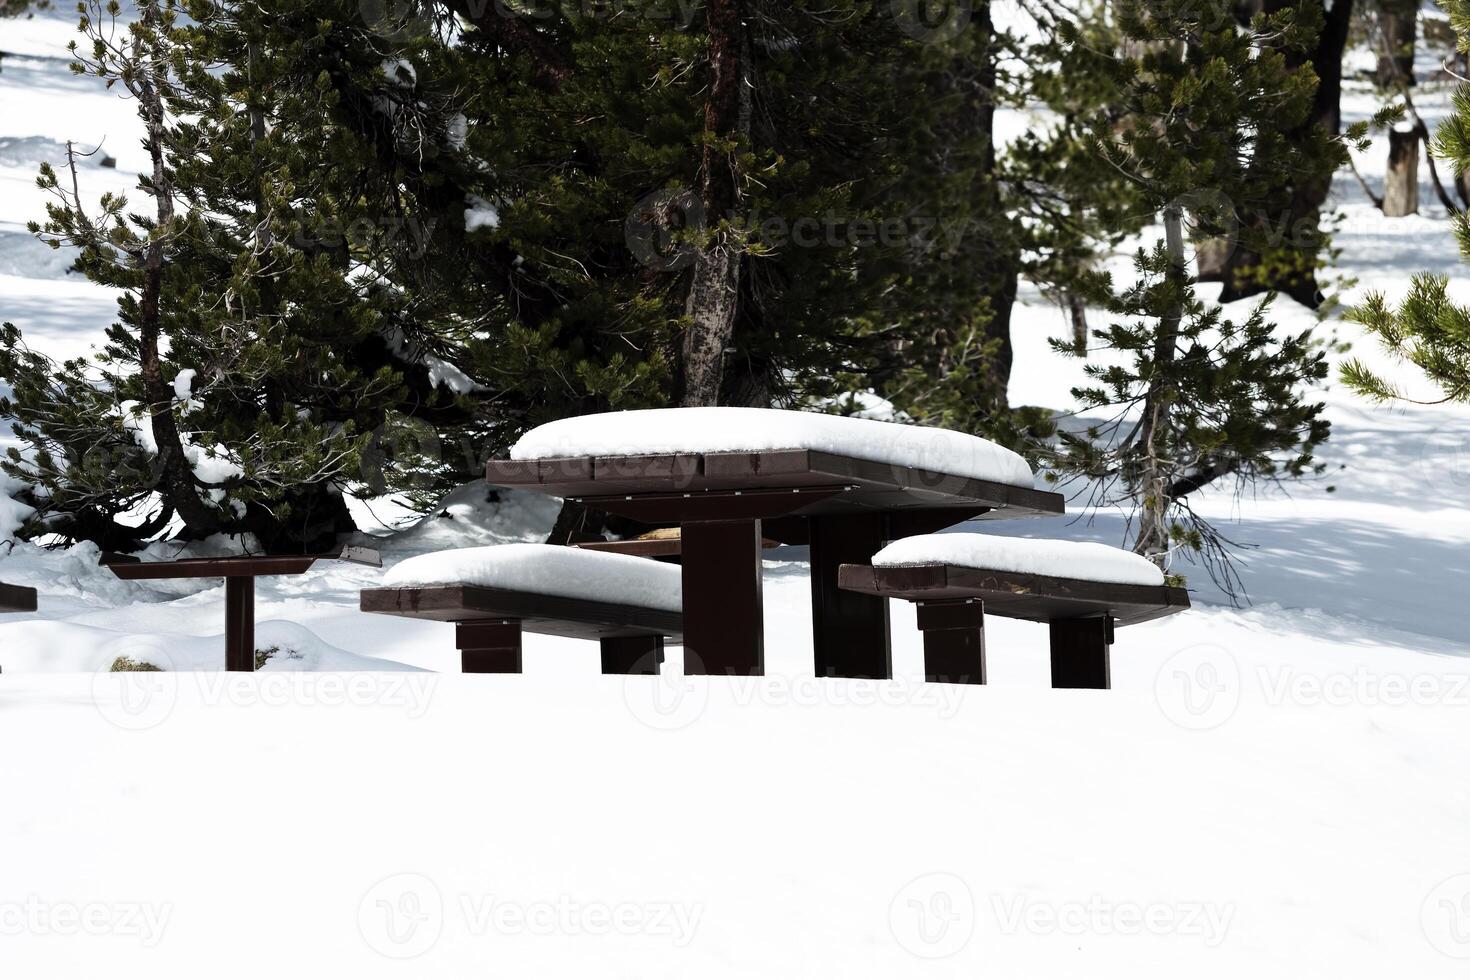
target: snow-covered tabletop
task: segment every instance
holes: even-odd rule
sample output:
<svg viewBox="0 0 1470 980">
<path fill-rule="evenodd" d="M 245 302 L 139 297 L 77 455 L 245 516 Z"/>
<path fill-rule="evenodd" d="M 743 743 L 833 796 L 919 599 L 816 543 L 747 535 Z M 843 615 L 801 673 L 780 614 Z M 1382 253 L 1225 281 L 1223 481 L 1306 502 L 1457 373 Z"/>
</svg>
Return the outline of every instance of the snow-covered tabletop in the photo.
<svg viewBox="0 0 1470 980">
<path fill-rule="evenodd" d="M 680 567 L 644 558 L 554 545 L 519 543 L 433 552 L 408 558 L 385 574 L 382 584 L 388 588 L 416 588 L 440 586 L 479 586 L 679 612 L 683 609 Z"/>
<path fill-rule="evenodd" d="M 636 410 L 587 415 L 553 421 L 528 431 L 510 450 L 512 460 L 807 450 L 1029 488 L 1034 486 L 1033 472 L 1021 456 L 988 440 L 953 430 L 790 410 L 727 407 Z"/>
<path fill-rule="evenodd" d="M 966 532 L 916 535 L 894 541 L 873 556 L 872 565 L 879 567 L 913 566 L 942 564 L 983 570 L 1031 574 L 1104 583 L 1161 586 L 1165 581 L 1163 572 L 1154 564 L 1141 556 L 1100 543 L 1007 537 Z"/>
</svg>

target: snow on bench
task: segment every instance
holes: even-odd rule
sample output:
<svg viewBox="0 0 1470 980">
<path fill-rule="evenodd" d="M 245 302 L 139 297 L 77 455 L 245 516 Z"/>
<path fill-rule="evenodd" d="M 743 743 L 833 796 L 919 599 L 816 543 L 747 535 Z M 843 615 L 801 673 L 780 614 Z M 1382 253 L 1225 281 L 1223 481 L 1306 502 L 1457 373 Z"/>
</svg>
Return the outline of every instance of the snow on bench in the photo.
<svg viewBox="0 0 1470 980">
<path fill-rule="evenodd" d="M 800 411 L 733 407 L 699 407 L 624 411 L 565 418 L 529 430 L 509 451 L 513 461 L 583 457 L 620 457 L 650 455 L 805 450 L 1028 488 L 1035 486 L 1032 470 L 1021 456 L 984 438 L 945 429 Z"/>
<path fill-rule="evenodd" d="M 434 552 L 406 559 L 388 572 L 381 588 L 362 590 L 360 604 L 362 611 L 455 623 L 464 672 L 520 672 L 522 630 L 601 641 L 604 673 L 658 673 L 665 637 L 682 634 L 682 585 L 679 567 L 639 557 L 543 544 L 509 544 Z"/>
<path fill-rule="evenodd" d="M 1106 583 L 1163 586 L 1166 577 L 1158 566 L 1139 555 L 1099 543 L 1062 540 L 1007 537 L 986 534 L 956 533 L 920 535 L 894 541 L 872 557 L 872 565 L 884 567 L 943 564 L 970 568 L 1077 579 Z"/>
<path fill-rule="evenodd" d="M 1161 569 L 1140 556 L 1101 544 L 1055 540 L 1010 538 L 972 533 L 923 535 L 897 540 L 875 554 L 870 565 L 842 565 L 838 580 L 841 589 L 916 602 L 919 628 L 924 634 L 925 668 L 929 680 L 959 683 L 985 683 L 984 613 L 1049 623 L 1053 687 L 1109 688 L 1110 684 L 1110 652 L 1115 624 L 1129 625 L 1173 614 L 1189 607 L 1188 593 L 1182 588 L 1167 586 Z"/>
</svg>

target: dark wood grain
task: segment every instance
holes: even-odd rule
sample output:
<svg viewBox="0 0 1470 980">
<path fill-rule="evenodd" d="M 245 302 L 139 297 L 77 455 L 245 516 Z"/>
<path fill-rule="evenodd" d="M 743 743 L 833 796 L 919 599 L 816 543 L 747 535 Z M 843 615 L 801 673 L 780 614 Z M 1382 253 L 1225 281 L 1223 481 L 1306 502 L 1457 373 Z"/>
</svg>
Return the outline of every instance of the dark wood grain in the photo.
<svg viewBox="0 0 1470 980">
<path fill-rule="evenodd" d="M 32 612 L 37 610 L 37 592 L 34 588 L 0 583 L 0 612 Z"/>
<path fill-rule="evenodd" d="M 1109 614 L 1121 625 L 1140 623 L 1178 612 L 1191 607 L 1187 591 L 1178 587 L 1117 584 L 1016 573 L 989 571 L 941 564 L 899 567 L 876 567 L 850 563 L 839 570 L 839 587 L 857 592 L 916 601 L 959 598 L 977 598 L 983 600 L 987 614 L 1039 622 Z"/>
<path fill-rule="evenodd" d="M 843 493 L 806 503 L 799 513 L 810 514 L 949 508 L 963 509 L 988 519 L 1064 513 L 1064 500 L 1060 494 L 917 468 L 807 450 L 778 450 L 758 452 L 647 455 L 591 458 L 576 457 L 531 461 L 493 460 L 486 465 L 486 480 L 493 485 L 532 490 L 568 498 L 609 498 L 614 496 L 766 489 L 773 490 L 840 485 L 852 487 Z"/>
<path fill-rule="evenodd" d="M 381 588 L 361 590 L 360 609 L 364 612 L 456 623 L 495 619 L 520 620 L 525 631 L 584 639 L 623 636 L 658 635 L 679 639 L 683 632 L 683 618 L 679 613 L 624 604 L 604 603 L 590 600 L 474 586 L 441 586 L 418 588 Z"/>
</svg>

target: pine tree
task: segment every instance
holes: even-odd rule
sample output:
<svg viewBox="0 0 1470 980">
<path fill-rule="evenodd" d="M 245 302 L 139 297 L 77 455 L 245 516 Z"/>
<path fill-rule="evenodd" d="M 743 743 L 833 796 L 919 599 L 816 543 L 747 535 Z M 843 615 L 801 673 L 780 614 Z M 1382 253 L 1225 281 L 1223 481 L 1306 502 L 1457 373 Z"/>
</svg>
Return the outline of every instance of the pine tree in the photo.
<svg viewBox="0 0 1470 980">
<path fill-rule="evenodd" d="M 7 326 L 0 368 L 15 390 L 4 406 L 32 453 L 11 452 L 6 471 L 42 488 L 31 532 L 125 543 L 144 539 L 177 521 L 186 537 L 247 533 L 270 551 L 320 550 L 353 528 L 342 494 L 400 489 L 419 474 L 371 463 L 409 422 L 410 382 L 393 356 L 413 343 L 394 324 L 405 318 L 405 296 L 374 278 L 412 244 L 381 195 L 391 173 L 369 165 L 373 149 L 340 128 L 323 125 L 339 106 L 343 88 L 313 73 L 312 45 L 333 49 L 342 71 L 375 78 L 379 112 L 401 127 L 409 114 L 396 99 L 406 80 L 385 73 L 382 58 L 333 33 L 301 7 L 192 5 L 187 23 L 172 0 L 145 0 L 124 33 L 111 30 L 119 8 L 93 5 L 81 24 L 91 43 L 74 49 L 76 69 L 127 88 L 144 120 L 153 168 L 139 182 L 149 213 L 109 196 L 88 207 L 75 176 L 44 168 L 39 183 L 57 198 L 37 232 L 53 244 L 79 247 L 78 268 L 95 281 L 123 290 L 118 318 L 96 363 L 52 364 L 27 350 L 18 331 Z M 424 411 L 454 404 L 453 392 L 417 392 Z M 317 139 L 288 141 L 292 118 L 309 120 Z M 148 516 L 136 527 L 121 515 L 139 509 Z"/>
<path fill-rule="evenodd" d="M 1202 553 L 1212 573 L 1229 589 L 1236 587 L 1223 537 L 1189 507 L 1189 496 L 1224 479 L 1245 483 L 1299 476 L 1314 469 L 1313 451 L 1329 434 L 1321 404 L 1308 400 L 1301 389 L 1326 377 L 1325 358 L 1305 334 L 1278 339 L 1262 304 L 1241 324 L 1198 301 L 1186 264 L 1186 214 L 1207 190 L 1215 207 L 1195 209 L 1195 218 L 1213 224 L 1274 205 L 1293 192 L 1287 181 L 1331 172 L 1341 148 L 1322 157 L 1309 156 L 1286 134 L 1310 113 L 1315 79 L 1289 67 L 1287 52 L 1311 36 L 1286 12 L 1257 18 L 1247 32 L 1188 1 L 1128 10 L 1121 22 L 1136 51 L 1113 62 L 1124 114 L 1102 113 L 1094 128 L 1101 162 L 1126 178 L 1163 225 L 1163 242 L 1137 254 L 1138 281 L 1111 300 L 1112 323 L 1097 338 L 1121 362 L 1087 365 L 1093 384 L 1074 392 L 1083 413 L 1097 413 L 1059 431 L 1054 462 L 1061 479 L 1080 475 L 1094 482 L 1093 505 L 1126 504 L 1138 522 L 1134 550 L 1165 566 L 1176 546 Z M 1085 353 L 1075 341 L 1053 341 L 1057 350 L 1078 355 Z M 1251 247 L 1254 228 L 1242 221 L 1243 246 Z"/>
<path fill-rule="evenodd" d="M 1416 275 L 1407 296 L 1394 308 L 1379 294 L 1371 294 L 1349 316 L 1364 326 L 1394 360 L 1416 366 L 1439 390 L 1438 402 L 1470 402 L 1470 308 L 1454 302 L 1448 294 L 1448 279 L 1442 276 Z M 1453 111 L 1439 127 L 1431 154 L 1449 162 L 1452 172 L 1460 175 L 1470 169 L 1470 89 L 1462 85 L 1455 91 Z M 1361 394 L 1376 401 L 1411 400 L 1403 388 L 1370 369 L 1362 360 L 1354 358 L 1341 365 L 1341 380 Z M 1470 4 L 1463 0 L 1444 0 L 1443 4 L 1457 35 L 1459 51 L 1470 51 Z M 1462 258 L 1470 262 L 1470 219 L 1464 211 L 1454 214 L 1456 238 Z"/>
<path fill-rule="evenodd" d="M 936 45 L 893 16 L 890 4 L 740 0 L 734 47 L 719 38 L 724 8 L 652 3 L 610 18 L 579 3 L 378 5 L 342 0 L 189 0 L 187 22 L 156 0 L 124 50 L 82 53 L 107 79 L 156 78 L 159 169 L 140 188 L 153 213 L 111 199 L 89 209 L 67 173 L 43 176 L 58 201 L 42 234 L 80 247 L 84 273 L 129 293 L 101 361 L 56 367 L 32 355 L 12 330 L 0 368 L 15 388 L 9 408 L 31 449 L 10 459 L 13 472 L 38 485 L 36 533 L 135 543 L 182 521 L 184 536 L 250 532 L 268 549 L 316 548 L 349 526 L 343 496 L 406 491 L 422 507 L 532 425 L 568 414 L 689 402 L 689 339 L 722 320 L 716 397 L 723 404 L 804 405 L 846 389 L 891 385 L 908 364 L 938 358 L 957 418 L 989 414 L 992 325 L 1006 313 L 1016 245 L 990 234 L 999 201 L 989 178 L 990 131 L 965 115 L 993 104 L 984 73 L 956 61 L 980 33 Z M 701 312 L 699 263 L 725 249 L 737 285 L 713 321 Z M 752 101 L 749 123 L 712 113 L 713 81 L 731 55 Z M 711 166 L 731 174 L 716 212 L 709 214 Z M 959 65 L 960 84 L 945 87 L 947 65 Z M 978 336 L 980 355 L 951 353 Z"/>
</svg>

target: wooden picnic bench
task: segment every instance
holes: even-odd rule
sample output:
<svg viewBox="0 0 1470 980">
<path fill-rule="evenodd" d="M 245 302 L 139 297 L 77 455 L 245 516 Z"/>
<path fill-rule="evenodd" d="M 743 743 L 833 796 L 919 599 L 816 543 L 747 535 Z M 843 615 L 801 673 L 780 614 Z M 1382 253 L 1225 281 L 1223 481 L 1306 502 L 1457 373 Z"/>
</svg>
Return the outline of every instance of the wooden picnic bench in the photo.
<svg viewBox="0 0 1470 980">
<path fill-rule="evenodd" d="M 462 585 L 445 585 L 410 588 L 378 588 L 361 590 L 360 609 L 366 612 L 453 623 L 456 627 L 456 647 L 460 650 L 463 673 L 519 673 L 522 669 L 522 631 L 599 641 L 603 674 L 658 674 L 664 658 L 664 638 L 681 639 L 683 617 L 677 612 L 627 604 L 551 595 L 541 592 Z"/>
<path fill-rule="evenodd" d="M 681 639 L 680 572 L 651 558 L 544 544 L 516 543 L 433 552 L 409 558 L 390 570 L 381 587 L 361 590 L 360 607 L 364 612 L 454 623 L 463 672 L 519 673 L 522 668 L 522 631 L 599 641 L 604 674 L 658 674 L 664 657 L 664 638 Z"/>
<path fill-rule="evenodd" d="M 1116 626 L 1137 624 L 1182 611 L 1191 606 L 1186 589 L 1164 585 L 1124 584 L 938 564 L 883 567 L 864 564 L 845 564 L 838 573 L 842 589 L 870 596 L 909 600 L 917 606 L 918 629 L 922 630 L 926 679 L 937 682 L 983 684 L 986 680 L 984 618 L 988 614 L 1049 624 L 1052 687 L 1057 688 L 1110 688 L 1110 650 Z"/>
<path fill-rule="evenodd" d="M 226 670 L 254 672 L 255 668 L 254 617 L 254 578 L 262 576 L 303 574 L 320 560 L 343 561 L 380 567 L 381 561 L 377 552 L 367 548 L 345 547 L 336 553 L 313 555 L 249 555 L 157 561 L 145 561 L 133 555 L 103 552 L 99 562 L 122 580 L 138 580 L 193 578 L 224 578 L 226 603 Z"/>
<path fill-rule="evenodd" d="M 838 569 L 844 564 L 866 561 L 890 539 L 938 530 L 974 518 L 994 519 L 1063 513 L 1065 504 L 1059 493 L 814 450 L 801 449 L 751 452 L 719 452 L 489 461 L 485 476 L 491 485 L 534 491 L 578 501 L 596 509 L 653 524 L 680 524 L 686 673 L 756 675 L 764 673 L 761 548 L 764 539 L 810 547 L 814 670 L 818 676 L 887 678 L 892 676 L 887 606 L 880 598 L 838 588 Z"/>
</svg>

